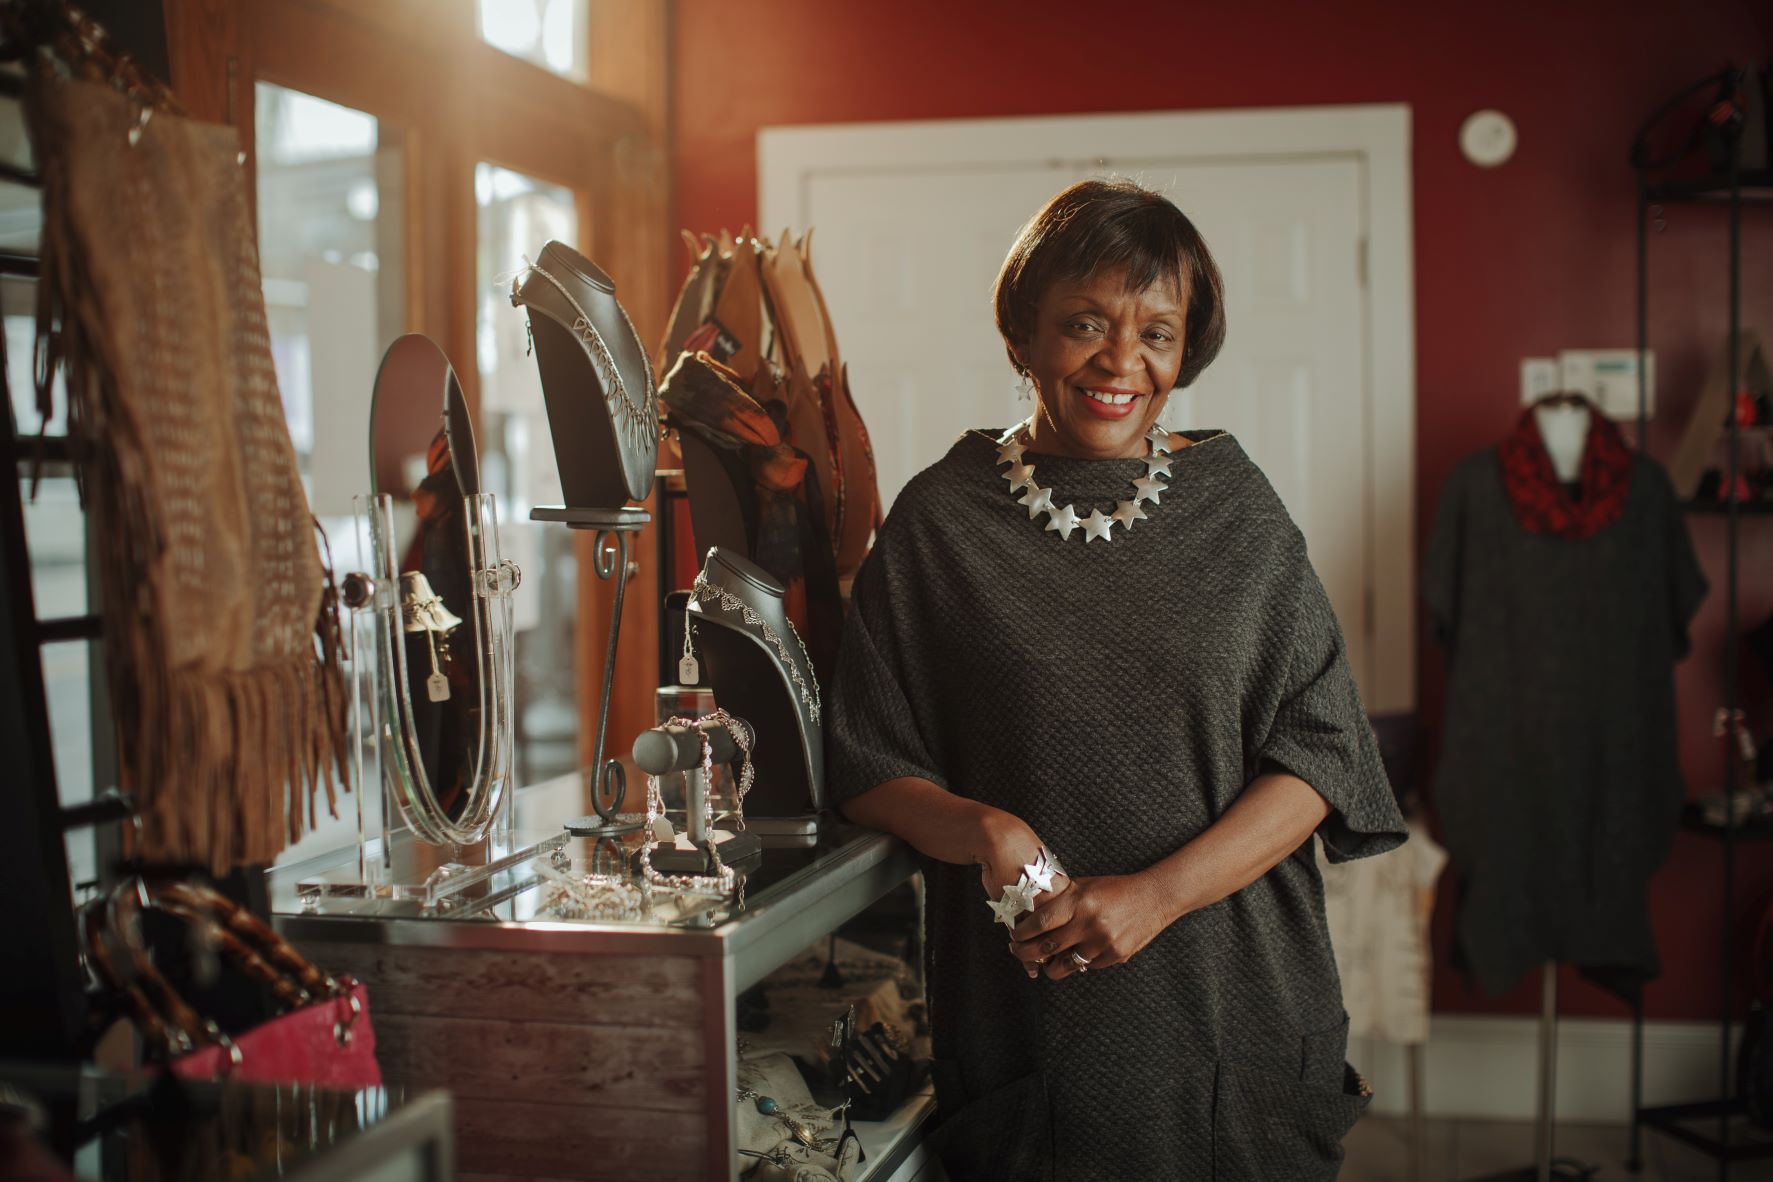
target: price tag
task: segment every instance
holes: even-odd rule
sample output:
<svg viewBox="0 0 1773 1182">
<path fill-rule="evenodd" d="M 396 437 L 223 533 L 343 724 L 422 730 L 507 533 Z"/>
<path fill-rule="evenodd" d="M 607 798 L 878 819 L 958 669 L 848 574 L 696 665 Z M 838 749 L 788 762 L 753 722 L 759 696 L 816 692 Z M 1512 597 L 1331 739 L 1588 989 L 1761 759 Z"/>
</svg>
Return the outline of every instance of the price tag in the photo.
<svg viewBox="0 0 1773 1182">
<path fill-rule="evenodd" d="M 684 656 L 678 664 L 679 684 L 684 685 L 693 685 L 699 681 L 699 663 L 694 656 Z"/>
<path fill-rule="evenodd" d="M 432 671 L 426 681 L 426 689 L 429 700 L 434 703 L 446 701 L 450 698 L 450 689 L 447 677 L 441 670 L 435 632 L 427 630 L 427 637 Z"/>
</svg>

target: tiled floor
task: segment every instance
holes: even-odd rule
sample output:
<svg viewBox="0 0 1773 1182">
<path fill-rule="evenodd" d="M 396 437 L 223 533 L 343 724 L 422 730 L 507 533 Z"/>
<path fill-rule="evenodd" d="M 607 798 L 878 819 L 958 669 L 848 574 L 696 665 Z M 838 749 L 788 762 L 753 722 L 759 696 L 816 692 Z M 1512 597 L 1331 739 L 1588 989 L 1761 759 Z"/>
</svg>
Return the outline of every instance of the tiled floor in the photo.
<svg viewBox="0 0 1773 1182">
<path fill-rule="evenodd" d="M 1421 1178 L 1411 1179 L 1408 1124 L 1405 1120 L 1375 1117 L 1362 1120 L 1344 1141 L 1347 1154 L 1340 1182 L 1472 1182 L 1532 1163 L 1534 1126 L 1529 1122 L 1426 1120 Z M 1625 1182 L 1635 1177 L 1651 1182 L 1714 1182 L 1719 1176 L 1715 1162 L 1676 1142 L 1647 1130 L 1643 1135 L 1643 1170 L 1635 1176 L 1625 1169 L 1629 1131 L 1621 1125 L 1560 1125 L 1554 1146 L 1557 1157 L 1574 1159 L 1599 1171 L 1587 1177 Z M 1773 1182 L 1773 1159 L 1734 1165 L 1729 1174 L 1730 1182 Z M 1555 1178 L 1579 1178 L 1581 1173 L 1563 1173 Z"/>
</svg>

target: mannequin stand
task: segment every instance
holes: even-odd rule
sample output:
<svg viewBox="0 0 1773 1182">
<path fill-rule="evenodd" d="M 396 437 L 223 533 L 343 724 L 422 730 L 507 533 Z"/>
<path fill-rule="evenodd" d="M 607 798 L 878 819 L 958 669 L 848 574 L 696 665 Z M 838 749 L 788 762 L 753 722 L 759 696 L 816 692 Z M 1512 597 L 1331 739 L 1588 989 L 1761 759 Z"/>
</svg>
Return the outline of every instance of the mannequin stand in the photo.
<svg viewBox="0 0 1773 1182">
<path fill-rule="evenodd" d="M 640 821 L 623 821 L 617 814 L 626 792 L 624 767 L 615 758 L 605 761 L 608 721 L 628 572 L 631 537 L 651 520 L 649 512 L 636 508 L 598 509 L 539 507 L 531 509 L 530 520 L 562 522 L 572 529 L 594 530 L 593 571 L 599 580 L 615 579 L 614 599 L 599 707 L 592 768 L 591 796 L 596 815 L 573 818 L 564 823 L 568 832 L 576 836 L 606 836 L 635 831 L 641 827 Z"/>
<path fill-rule="evenodd" d="M 1426 1141 L 1423 1095 L 1425 1073 L 1423 1043 L 1414 1043 L 1407 1047 L 1409 1102 L 1408 1120 L 1410 1129 L 1408 1152 L 1408 1182 L 1424 1182 L 1424 1149 Z"/>
<path fill-rule="evenodd" d="M 1539 1036 L 1539 1083 L 1535 1135 L 1535 1164 L 1483 1177 L 1472 1182 L 1556 1182 L 1563 1180 L 1581 1181 L 1595 1177 L 1599 1169 L 1571 1159 L 1553 1158 L 1555 1112 L 1557 1039 L 1557 962 L 1547 960 L 1542 967 L 1542 1005 Z"/>
</svg>

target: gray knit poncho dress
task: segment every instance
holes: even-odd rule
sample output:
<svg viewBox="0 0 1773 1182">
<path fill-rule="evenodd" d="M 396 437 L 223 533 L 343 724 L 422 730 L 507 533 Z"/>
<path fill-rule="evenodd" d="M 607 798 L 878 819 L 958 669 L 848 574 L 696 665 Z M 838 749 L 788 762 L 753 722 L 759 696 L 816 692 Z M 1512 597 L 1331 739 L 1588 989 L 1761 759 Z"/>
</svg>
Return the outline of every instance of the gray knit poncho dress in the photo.
<svg viewBox="0 0 1773 1182">
<path fill-rule="evenodd" d="M 1385 852 L 1406 836 L 1346 660 L 1343 638 L 1300 535 L 1266 479 L 1229 434 L 1200 431 L 1175 454 L 1168 488 L 1130 532 L 1117 525 L 1110 541 L 1063 540 L 1015 501 L 996 461 L 996 432 L 970 432 L 902 490 L 857 578 L 830 705 L 829 782 L 839 803 L 896 777 L 919 777 L 1022 817 L 1076 876 L 1139 872 L 1176 851 L 1218 819 L 1259 772 L 1285 769 L 1310 783 L 1333 808 L 1318 832 L 1333 862 Z M 986 905 L 977 868 L 926 861 L 925 934 L 939 1124 L 931 1140 L 954 1180 L 1334 1179 L 1359 1103 L 1344 1091 L 1346 1020 L 1310 841 L 1252 885 L 1173 924 L 1127 964 L 1058 981 L 1027 978 Z M 1110 510 L 1145 472 L 1143 460 L 1092 461 L 1028 453 L 1057 504 Z"/>
<path fill-rule="evenodd" d="M 1497 449 L 1487 448 L 1462 461 L 1446 480 L 1423 565 L 1422 596 L 1449 660 L 1446 718 L 1433 795 L 1459 888 L 1454 937 L 1455 958 L 1491 995 L 1504 992 L 1548 959 L 1571 964 L 1630 1004 L 1661 970 L 1647 898 L 1651 879 L 1671 849 L 1685 792 L 1679 757 L 1674 666 L 1690 648 L 1689 626 L 1707 591 L 1678 500 L 1663 468 L 1641 454 L 1630 457 L 1628 493 L 1618 518 L 1586 539 L 1532 533 L 1522 527 L 1508 496 Z"/>
</svg>

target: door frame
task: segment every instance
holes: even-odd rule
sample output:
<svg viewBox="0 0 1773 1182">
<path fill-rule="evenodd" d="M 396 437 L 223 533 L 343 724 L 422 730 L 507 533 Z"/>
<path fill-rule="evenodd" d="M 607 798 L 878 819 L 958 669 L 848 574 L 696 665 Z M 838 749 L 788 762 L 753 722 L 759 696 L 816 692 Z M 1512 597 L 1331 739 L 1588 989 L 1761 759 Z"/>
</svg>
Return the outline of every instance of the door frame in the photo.
<svg viewBox="0 0 1773 1182">
<path fill-rule="evenodd" d="M 1367 431 L 1366 520 L 1369 540 L 1366 625 L 1373 656 L 1372 682 L 1363 687 L 1370 713 L 1414 710 L 1416 698 L 1415 430 L 1416 408 L 1410 107 L 1403 104 L 1365 105 L 765 127 L 757 138 L 758 203 L 761 227 L 806 226 L 811 177 L 817 175 L 1046 166 L 1076 171 L 1111 171 L 1136 175 L 1143 166 L 1182 159 L 1233 163 L 1273 157 L 1354 156 L 1362 164 L 1362 258 L 1367 364 L 1363 379 Z"/>
</svg>

